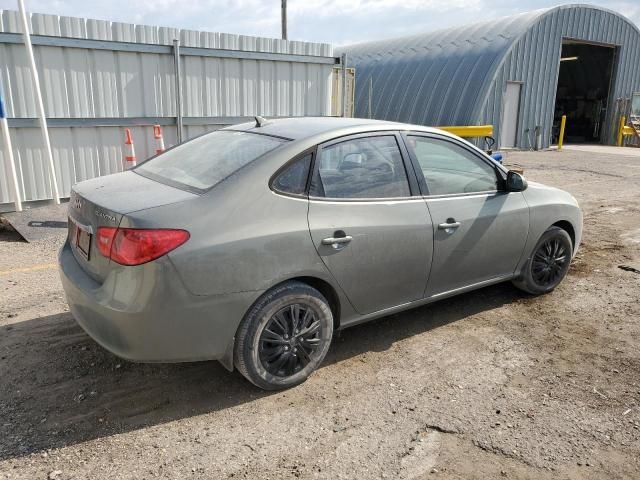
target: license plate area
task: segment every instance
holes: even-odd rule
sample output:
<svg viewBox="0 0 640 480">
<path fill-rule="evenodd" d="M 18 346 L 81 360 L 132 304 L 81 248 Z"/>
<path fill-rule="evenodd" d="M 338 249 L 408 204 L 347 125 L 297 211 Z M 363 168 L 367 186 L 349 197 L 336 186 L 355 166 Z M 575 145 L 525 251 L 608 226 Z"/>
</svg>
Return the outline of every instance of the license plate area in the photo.
<svg viewBox="0 0 640 480">
<path fill-rule="evenodd" d="M 92 234 L 92 230 L 90 226 L 86 226 L 79 223 L 73 219 L 69 217 L 69 238 L 70 242 L 80 254 L 83 257 L 88 261 L 90 257 Z"/>
</svg>

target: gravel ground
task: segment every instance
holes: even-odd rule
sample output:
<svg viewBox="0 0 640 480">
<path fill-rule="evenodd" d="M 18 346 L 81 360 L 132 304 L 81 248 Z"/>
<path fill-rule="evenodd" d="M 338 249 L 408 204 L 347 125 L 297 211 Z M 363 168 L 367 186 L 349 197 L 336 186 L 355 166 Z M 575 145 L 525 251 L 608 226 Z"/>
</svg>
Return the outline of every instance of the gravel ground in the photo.
<svg viewBox="0 0 640 480">
<path fill-rule="evenodd" d="M 0 478 L 48 479 L 239 478 L 365 478 L 455 478 L 607 479 L 640 478 L 640 273 L 619 266 L 640 269 L 640 157 L 567 150 L 563 152 L 513 152 L 506 155 L 506 164 L 524 168 L 527 178 L 567 189 L 578 199 L 585 213 L 584 241 L 567 279 L 554 293 L 540 297 L 527 296 L 508 284 L 498 285 L 350 329 L 339 334 L 322 368 L 303 385 L 285 392 L 263 393 L 214 362 L 173 365 L 140 365 L 120 360 L 96 345 L 75 323 L 66 306 L 53 262 L 62 238 L 30 245 L 4 229 L 0 236 Z"/>
</svg>

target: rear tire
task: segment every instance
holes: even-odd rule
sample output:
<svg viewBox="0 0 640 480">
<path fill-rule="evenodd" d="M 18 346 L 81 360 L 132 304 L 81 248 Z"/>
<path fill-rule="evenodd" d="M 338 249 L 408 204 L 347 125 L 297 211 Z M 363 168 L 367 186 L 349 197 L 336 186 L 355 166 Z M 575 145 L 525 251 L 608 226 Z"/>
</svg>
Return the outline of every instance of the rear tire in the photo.
<svg viewBox="0 0 640 480">
<path fill-rule="evenodd" d="M 319 291 L 302 282 L 292 281 L 278 286 L 262 295 L 246 314 L 237 331 L 234 353 L 234 363 L 242 375 L 255 385 L 266 390 L 275 390 L 289 388 L 305 381 L 324 359 L 331 343 L 333 331 L 333 316 L 327 301 Z"/>
<path fill-rule="evenodd" d="M 561 228 L 553 226 L 546 230 L 538 241 L 519 278 L 511 282 L 518 288 L 530 294 L 538 295 L 551 292 L 556 288 L 567 274 L 571 261 L 573 248 L 571 239 L 568 233 Z"/>
</svg>

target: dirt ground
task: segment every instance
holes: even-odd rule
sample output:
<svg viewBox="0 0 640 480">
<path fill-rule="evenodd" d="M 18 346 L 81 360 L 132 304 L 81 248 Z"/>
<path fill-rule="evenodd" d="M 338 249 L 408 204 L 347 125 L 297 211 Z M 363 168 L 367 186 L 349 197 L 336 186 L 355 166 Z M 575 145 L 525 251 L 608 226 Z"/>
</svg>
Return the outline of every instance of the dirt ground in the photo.
<svg viewBox="0 0 640 480">
<path fill-rule="evenodd" d="M 255 389 L 237 373 L 229 373 L 216 362 L 173 365 L 140 365 L 120 360 L 99 347 L 78 327 L 67 310 L 55 267 L 56 251 L 62 240 L 27 245 L 10 232 L 0 232 L 0 478 L 48 479 L 243 478 L 276 479 L 301 478 L 413 479 L 424 478 L 601 479 L 640 478 L 640 273 L 620 266 L 640 269 L 640 158 L 596 152 L 513 152 L 506 155 L 506 164 L 523 168 L 528 179 L 564 188 L 576 196 L 586 215 L 583 243 L 566 281 L 553 293 L 539 298 L 526 295 L 505 283 L 346 330 L 336 340 L 323 367 L 304 384 L 289 391 L 268 394 Z"/>
</svg>

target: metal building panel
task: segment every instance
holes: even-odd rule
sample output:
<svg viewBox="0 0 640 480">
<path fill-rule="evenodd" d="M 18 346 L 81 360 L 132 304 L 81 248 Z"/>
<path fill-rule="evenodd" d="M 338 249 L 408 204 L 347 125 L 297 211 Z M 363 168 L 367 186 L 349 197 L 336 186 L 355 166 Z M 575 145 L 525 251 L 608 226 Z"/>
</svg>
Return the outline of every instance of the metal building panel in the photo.
<svg viewBox="0 0 640 480">
<path fill-rule="evenodd" d="M 176 28 L 164 27 L 158 27 L 158 43 L 165 45 L 172 45 L 174 39 L 180 39 L 180 30 Z"/>
<path fill-rule="evenodd" d="M 235 50 L 239 50 L 239 42 L 238 35 L 222 33 L 220 36 L 220 47 L 218 48 L 224 49 Z"/>
<path fill-rule="evenodd" d="M 141 99 L 142 105 L 141 110 L 145 116 L 163 116 L 162 105 L 162 95 L 163 91 L 162 86 L 160 63 L 161 56 L 156 54 L 147 54 L 145 55 L 139 55 L 139 69 L 138 73 L 141 81 Z"/>
<path fill-rule="evenodd" d="M 94 103 L 94 110 L 96 117 L 114 117 L 119 116 L 118 107 L 117 75 L 116 56 L 115 52 L 100 50 L 91 50 L 89 54 L 92 61 L 92 96 Z"/>
<path fill-rule="evenodd" d="M 240 60 L 230 59 L 222 59 L 222 107 L 222 116 L 240 116 L 242 98 L 240 91 L 241 69 Z"/>
<path fill-rule="evenodd" d="M 124 148 L 124 140 L 125 138 L 124 129 L 117 127 L 106 127 L 97 129 L 98 141 L 97 145 L 98 149 L 99 162 L 102 175 L 116 173 L 124 170 L 124 157 L 125 153 Z M 138 155 L 137 148 L 135 153 Z"/>
<path fill-rule="evenodd" d="M 34 49 L 34 54 L 39 75 L 45 112 L 47 117 L 70 117 L 68 95 L 66 89 L 66 70 L 64 49 L 55 47 L 49 47 L 39 46 Z"/>
<path fill-rule="evenodd" d="M 200 40 L 200 31 L 182 29 L 180 32 L 180 38 L 181 46 L 192 47 L 201 47 Z"/>
<path fill-rule="evenodd" d="M 174 38 L 181 38 L 183 46 L 223 49 L 241 51 L 330 56 L 332 46 L 209 32 L 183 31 L 172 28 L 128 24 L 106 21 L 32 14 L 33 33 L 43 38 L 68 37 L 79 41 L 62 45 L 35 45 L 35 49 L 47 115 L 56 121 L 50 122 L 50 134 L 60 193 L 66 197 L 73 183 L 96 176 L 123 170 L 124 124 L 131 125 L 138 159 L 142 160 L 154 154 L 156 146 L 151 123 L 156 120 L 163 124 L 175 122 L 176 94 L 173 52 L 169 49 L 162 53 L 155 51 L 130 52 L 120 44 L 112 50 L 97 41 L 114 41 L 158 45 L 171 45 Z M 183 103 L 187 119 L 194 116 L 184 129 L 185 138 L 220 128 L 225 121 L 243 121 L 241 115 L 321 115 L 329 113 L 332 64 L 298 63 L 294 59 L 243 59 L 210 57 L 204 50 L 202 57 L 191 54 L 182 57 Z M 23 199 L 27 201 L 50 198 L 51 193 L 40 132 L 37 128 L 35 98 L 24 46 L 9 37 L 8 42 L 0 42 L 0 78 L 4 86 Z M 20 22 L 16 11 L 0 11 L 0 32 L 20 33 Z M 4 153 L 0 153 L 0 203 L 12 202 L 4 170 Z M 170 125 L 163 127 L 166 147 L 176 143 L 176 127 Z M 83 49 L 82 38 L 95 42 Z M 205 117 L 220 117 L 218 121 L 210 121 Z M 94 121 L 104 118 L 106 126 Z"/>
<path fill-rule="evenodd" d="M 182 62 L 183 74 L 183 114 L 186 116 L 204 116 L 203 106 L 205 77 L 204 70 L 204 65 L 202 57 L 184 57 Z"/>
<path fill-rule="evenodd" d="M 291 88 L 291 98 L 290 109 L 287 113 L 287 115 L 296 116 L 302 116 L 306 115 L 306 108 L 308 91 L 307 86 L 306 66 L 302 64 L 291 63 L 291 76 L 290 80 Z"/>
<path fill-rule="evenodd" d="M 22 33 L 22 23 L 20 19 L 19 12 L 15 11 L 3 10 L 5 11 L 1 11 L 2 15 L 2 32 Z"/>
<path fill-rule="evenodd" d="M 103 20 L 88 19 L 86 22 L 87 38 L 97 40 L 113 40 L 111 28 L 111 22 Z"/>
<path fill-rule="evenodd" d="M 212 58 L 203 58 L 202 60 L 204 65 L 203 70 L 204 77 L 203 114 L 205 116 L 218 116 L 222 115 L 221 100 L 221 61 L 220 59 Z"/>
<path fill-rule="evenodd" d="M 158 98 L 160 105 L 160 116 L 176 116 L 176 100 L 177 96 L 176 91 L 176 86 L 174 70 L 174 60 L 172 56 L 163 55 L 158 58 L 159 78 L 159 88 L 161 93 Z"/>
<path fill-rule="evenodd" d="M 72 185 L 76 182 L 75 164 L 73 154 L 73 150 L 69 148 L 72 144 L 73 139 L 71 131 L 71 128 L 57 128 L 51 130 L 50 137 L 55 167 L 58 183 L 59 193 L 64 196 L 68 196 Z"/>
<path fill-rule="evenodd" d="M 119 98 L 121 115 L 125 117 L 130 117 L 145 116 L 147 113 L 145 109 L 144 96 L 145 86 L 143 80 L 143 72 L 140 59 L 141 54 L 137 53 L 121 52 L 116 52 L 116 64 L 118 71 L 118 82 L 117 91 L 120 92 Z M 155 112 L 149 114 L 153 116 Z"/>
<path fill-rule="evenodd" d="M 23 199 L 27 201 L 40 200 L 51 198 L 51 186 L 49 180 L 49 174 L 46 161 L 44 157 L 44 151 L 41 147 L 42 143 L 42 138 L 38 129 L 13 129 L 12 138 L 16 138 L 16 143 L 20 146 L 17 150 L 16 160 L 19 179 L 21 180 L 21 195 Z"/>
<path fill-rule="evenodd" d="M 87 51 L 78 49 L 64 49 L 65 59 L 66 99 L 69 105 L 69 117 L 93 117 L 95 113 L 93 103 L 91 79 L 91 64 L 89 55 Z"/>
<path fill-rule="evenodd" d="M 241 60 L 241 76 L 242 80 L 241 93 L 241 106 L 240 115 L 247 116 L 251 116 L 261 114 L 258 110 L 258 93 L 259 63 L 258 61 L 250 60 Z"/>
<path fill-rule="evenodd" d="M 72 138 L 72 147 L 75 169 L 75 181 L 78 182 L 98 176 L 102 174 L 100 167 L 96 129 L 92 128 L 73 128 L 71 132 Z"/>
<path fill-rule="evenodd" d="M 31 15 L 31 34 L 37 35 L 60 36 L 61 33 L 60 28 L 59 16 L 55 15 L 35 13 Z"/>
<path fill-rule="evenodd" d="M 290 99 L 293 87 L 291 80 L 291 63 L 278 62 L 276 65 L 275 80 L 275 98 L 276 116 L 286 116 L 290 110 Z"/>
<path fill-rule="evenodd" d="M 7 114 L 11 117 L 36 117 L 35 91 L 25 47 L 21 45 L 5 45 L 6 58 L 8 59 L 7 70 L 7 78 L 4 84 L 6 90 Z"/>
<path fill-rule="evenodd" d="M 5 151 L 3 132 L 0 128 L 0 203 L 9 203 L 13 201 L 12 192 L 12 188 L 9 182 L 10 174 L 9 176 L 8 156 Z"/>
<path fill-rule="evenodd" d="M 136 36 L 136 25 L 117 22 L 112 22 L 111 25 L 112 37 L 114 41 L 131 42 L 135 42 L 137 37 Z"/>
<path fill-rule="evenodd" d="M 276 115 L 274 107 L 275 89 L 275 83 L 274 79 L 275 75 L 275 62 L 269 61 L 260 61 L 259 64 L 260 73 L 258 79 L 258 103 L 257 110 L 259 115 L 266 116 L 271 116 Z"/>
<path fill-rule="evenodd" d="M 135 25 L 136 35 L 136 41 L 140 43 L 157 44 L 159 43 L 158 34 L 158 28 L 156 27 L 144 25 Z"/>
<path fill-rule="evenodd" d="M 79 38 L 87 38 L 86 31 L 86 27 L 85 20 L 81 18 L 62 16 L 64 17 L 59 17 L 60 27 L 60 35 L 64 37 Z"/>
</svg>

